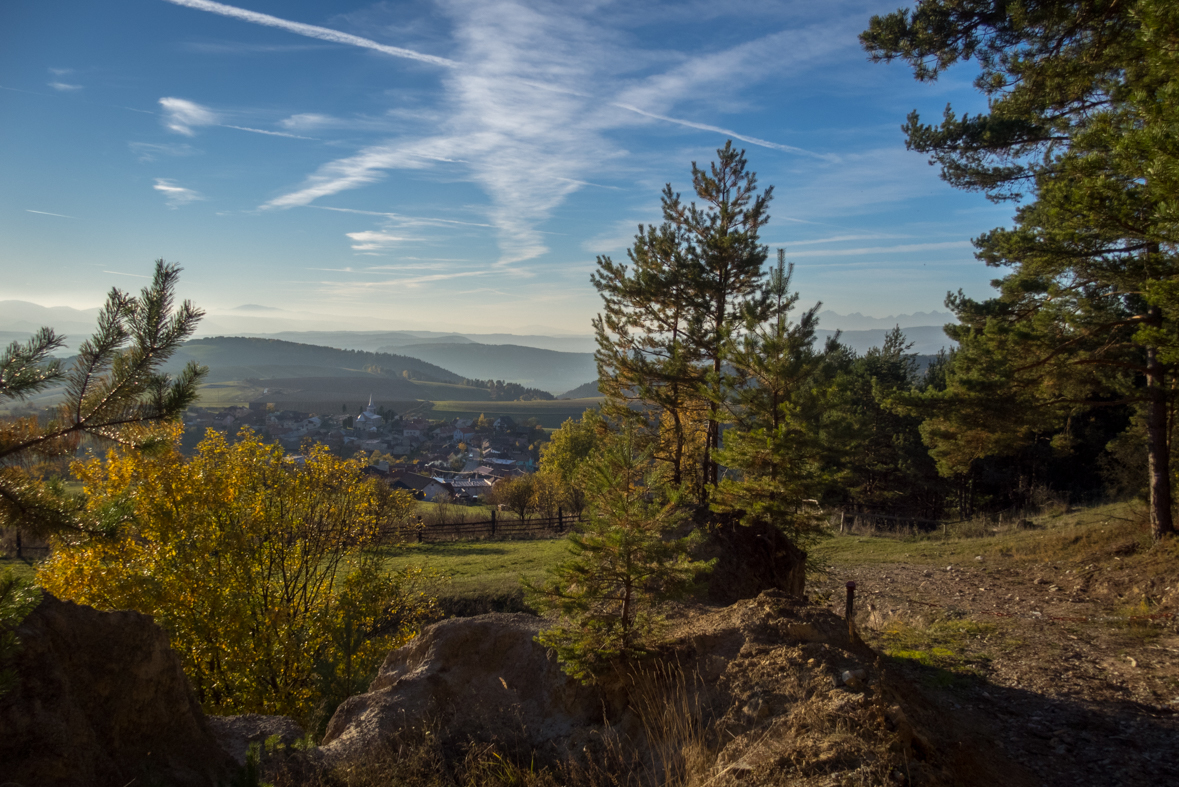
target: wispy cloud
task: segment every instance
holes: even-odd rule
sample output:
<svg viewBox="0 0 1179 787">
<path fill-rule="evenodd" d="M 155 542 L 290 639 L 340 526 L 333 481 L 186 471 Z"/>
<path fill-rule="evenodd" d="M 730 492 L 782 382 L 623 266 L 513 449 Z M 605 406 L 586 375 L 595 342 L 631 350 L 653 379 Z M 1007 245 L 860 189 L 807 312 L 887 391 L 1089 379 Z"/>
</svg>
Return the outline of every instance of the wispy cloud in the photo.
<svg viewBox="0 0 1179 787">
<path fill-rule="evenodd" d="M 494 225 L 484 223 L 470 222 L 443 218 L 410 216 L 396 213 L 313 205 L 309 205 L 306 207 L 329 211 L 383 217 L 393 220 L 400 226 L 427 225 L 451 225 L 490 228 Z"/>
<path fill-rule="evenodd" d="M 897 239 L 907 238 L 912 236 L 878 233 L 871 234 L 841 235 L 815 239 L 766 242 L 766 245 L 773 247 L 785 247 L 792 248 L 796 246 L 866 240 Z"/>
<path fill-rule="evenodd" d="M 787 252 L 787 257 L 829 257 L 852 256 L 874 254 L 888 254 L 917 252 L 941 249 L 964 248 L 973 248 L 972 244 L 968 241 L 953 241 L 949 242 L 909 244 L 890 246 L 865 247 L 849 249 L 834 249 L 791 251 L 788 247 Z"/>
<path fill-rule="evenodd" d="M 285 30 L 296 34 L 330 42 L 365 48 L 396 57 L 406 58 L 445 67 L 452 67 L 458 65 L 455 61 L 403 48 L 384 45 L 372 40 L 322 27 L 286 20 L 276 17 L 206 0 L 166 0 L 173 4 L 217 14 L 253 23 Z"/>
<path fill-rule="evenodd" d="M 188 100 L 172 97 L 165 97 L 158 100 L 164 111 L 164 123 L 168 129 L 187 136 L 195 136 L 193 128 L 205 126 L 218 125 L 220 121 L 219 115 L 209 108 Z"/>
<path fill-rule="evenodd" d="M 129 142 L 128 147 L 137 157 L 140 162 L 151 162 L 162 156 L 185 157 L 199 154 L 202 152 L 186 143 L 172 144 L 162 143 Z"/>
<path fill-rule="evenodd" d="M 173 3 L 332 42 L 371 49 L 447 67 L 438 72 L 441 90 L 433 132 L 425 136 L 408 134 L 364 147 L 354 154 L 322 164 L 298 186 L 264 203 L 262 209 L 288 209 L 381 181 L 393 170 L 432 170 L 448 164 L 445 175 L 475 182 L 489 198 L 485 216 L 496 231 L 501 269 L 547 253 L 543 225 L 572 193 L 589 186 L 600 186 L 601 172 L 620 166 L 624 172 L 642 166 L 611 137 L 616 131 L 668 123 L 831 164 L 839 157 L 743 133 L 699 119 L 707 107 L 733 101 L 735 83 L 747 85 L 794 70 L 810 69 L 841 47 L 854 46 L 854 36 L 840 43 L 820 27 L 771 32 L 752 41 L 697 54 L 634 50 L 633 43 L 603 23 L 607 15 L 594 5 L 539 5 L 510 0 L 441 0 L 440 7 L 452 26 L 454 60 L 380 45 L 369 39 L 202 0 L 168 0 Z M 379 120 L 305 112 L 278 122 L 287 131 L 306 132 L 332 128 L 379 130 Z M 694 119 L 684 119 L 675 105 L 691 101 Z"/>
<path fill-rule="evenodd" d="M 315 141 L 314 138 L 278 131 L 274 131 L 225 123 L 224 113 L 189 100 L 173 97 L 164 97 L 158 100 L 164 111 L 164 125 L 171 130 L 186 136 L 195 136 L 194 128 L 213 126 L 272 136 Z"/>
<path fill-rule="evenodd" d="M 74 69 L 70 68 L 49 68 L 48 71 L 52 74 L 58 76 L 62 76 L 74 73 Z"/>
<path fill-rule="evenodd" d="M 373 231 L 363 231 L 345 234 L 354 242 L 351 248 L 356 251 L 363 251 L 370 252 L 387 250 L 408 240 L 416 240 L 418 239 L 395 235 L 390 233 Z"/>
<path fill-rule="evenodd" d="M 61 92 L 73 92 L 84 89 L 82 85 L 71 84 L 58 81 L 54 81 L 47 83 L 47 84 L 54 89 Z"/>
<path fill-rule="evenodd" d="M 288 133 L 227 124 L 219 124 L 221 127 L 265 135 L 289 138 L 315 141 L 315 138 Z"/>
<path fill-rule="evenodd" d="M 175 209 L 180 206 L 205 199 L 203 195 L 194 190 L 177 185 L 174 180 L 162 178 L 156 178 L 153 188 L 164 195 L 169 208 Z"/>
<path fill-rule="evenodd" d="M 26 213 L 27 212 L 35 214 L 43 215 L 66 218 L 75 219 L 76 217 L 55 213 L 43 211 L 34 210 L 30 209 L 26 209 Z"/>
<path fill-rule="evenodd" d="M 427 284 L 461 278 L 488 275 L 491 271 L 485 270 L 450 273 L 438 273 L 368 282 L 321 282 L 321 286 L 337 295 L 350 293 L 365 292 L 371 292 L 375 290 L 394 290 L 402 288 L 419 288 Z"/>
</svg>

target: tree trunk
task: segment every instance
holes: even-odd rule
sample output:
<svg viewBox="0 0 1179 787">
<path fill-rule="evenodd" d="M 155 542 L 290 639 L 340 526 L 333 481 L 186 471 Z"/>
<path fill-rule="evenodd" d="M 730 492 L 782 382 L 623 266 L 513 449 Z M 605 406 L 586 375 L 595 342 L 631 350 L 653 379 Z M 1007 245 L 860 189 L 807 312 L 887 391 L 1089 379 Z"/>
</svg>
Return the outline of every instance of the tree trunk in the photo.
<svg viewBox="0 0 1179 787">
<path fill-rule="evenodd" d="M 1147 348 L 1147 410 L 1146 417 L 1151 534 L 1156 542 L 1175 532 L 1172 513 L 1172 500 L 1168 437 L 1168 413 L 1164 369 L 1157 356 L 1157 348 Z M 1161 310 L 1156 307 L 1151 309 L 1151 317 L 1161 321 Z"/>
</svg>

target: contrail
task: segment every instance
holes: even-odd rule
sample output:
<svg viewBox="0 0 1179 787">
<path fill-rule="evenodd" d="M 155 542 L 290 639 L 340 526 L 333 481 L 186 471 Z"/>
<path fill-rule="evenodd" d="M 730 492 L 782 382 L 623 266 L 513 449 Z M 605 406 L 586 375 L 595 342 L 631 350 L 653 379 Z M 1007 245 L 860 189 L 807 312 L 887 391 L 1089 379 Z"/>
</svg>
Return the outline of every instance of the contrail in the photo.
<svg viewBox="0 0 1179 787">
<path fill-rule="evenodd" d="M 286 30 L 304 36 L 321 40 L 371 49 L 393 56 L 411 59 L 447 67 L 455 67 L 460 65 L 455 61 L 398 47 L 387 46 L 371 40 L 322 27 L 295 22 L 207 0 L 165 0 L 173 4 L 213 13 L 254 23 Z"/>
<path fill-rule="evenodd" d="M 26 209 L 26 212 L 43 215 L 75 219 L 77 217 L 68 216 L 63 214 L 59 214 L 50 212 L 34 210 L 30 209 Z"/>
<path fill-rule="evenodd" d="M 678 119 L 649 112 L 627 104 L 613 103 L 613 106 L 647 117 L 701 130 L 716 132 L 748 143 L 772 149 L 808 156 L 825 160 L 837 161 L 838 157 L 833 155 L 815 153 L 805 149 L 773 142 L 740 134 L 720 127 Z"/>
</svg>

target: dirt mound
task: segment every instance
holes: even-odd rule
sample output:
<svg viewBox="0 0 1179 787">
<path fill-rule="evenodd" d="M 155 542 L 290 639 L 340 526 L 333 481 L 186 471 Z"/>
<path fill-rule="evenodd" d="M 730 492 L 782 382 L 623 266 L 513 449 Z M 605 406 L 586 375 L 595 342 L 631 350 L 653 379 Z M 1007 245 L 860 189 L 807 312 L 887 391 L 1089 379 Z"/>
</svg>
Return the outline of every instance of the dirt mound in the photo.
<svg viewBox="0 0 1179 787">
<path fill-rule="evenodd" d="M 128 784 L 215 785 L 233 771 L 233 761 L 220 749 L 164 632 L 147 616 L 131 611 L 102 612 L 45 594 L 40 604 L 16 630 L 22 644 L 12 663 L 19 680 L 14 690 L 0 699 L 0 756 L 5 784 L 71 787 L 123 787 Z"/>
<path fill-rule="evenodd" d="M 703 687 L 696 702 L 701 708 L 702 727 L 697 744 L 707 752 L 692 771 L 694 779 L 715 784 L 756 784 L 825 785 L 834 784 L 1013 785 L 1034 784 L 1028 773 L 967 724 L 931 704 L 902 676 L 887 667 L 873 650 L 849 634 L 845 621 L 827 610 L 776 590 L 719 610 L 684 615 L 674 633 L 677 650 L 695 670 Z"/>
<path fill-rule="evenodd" d="M 624 775 L 635 784 L 912 784 L 935 785 L 1031 784 L 1024 771 L 969 728 L 929 703 L 902 678 L 886 669 L 872 650 L 849 635 L 844 621 L 828 611 L 777 590 L 725 607 L 680 610 L 659 657 L 631 665 L 590 688 L 575 684 L 533 638 L 544 622 L 528 616 L 495 614 L 446 621 L 427 628 L 419 639 L 390 655 L 368 694 L 348 700 L 331 721 L 323 747 L 310 756 L 335 784 L 376 784 L 389 769 L 435 768 L 459 780 L 453 768 L 479 769 L 482 755 L 496 768 L 510 769 L 513 756 L 527 772 L 548 768 L 554 783 L 597 782 Z"/>
</svg>

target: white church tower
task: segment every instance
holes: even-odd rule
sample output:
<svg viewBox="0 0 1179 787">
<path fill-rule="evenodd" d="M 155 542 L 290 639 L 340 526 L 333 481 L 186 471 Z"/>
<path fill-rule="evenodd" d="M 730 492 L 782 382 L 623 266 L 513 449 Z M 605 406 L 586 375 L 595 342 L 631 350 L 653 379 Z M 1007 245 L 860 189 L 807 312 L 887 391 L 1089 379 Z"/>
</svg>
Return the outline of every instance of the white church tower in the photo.
<svg viewBox="0 0 1179 787">
<path fill-rule="evenodd" d="M 355 420 L 355 426 L 360 428 L 369 430 L 374 429 L 384 423 L 384 418 L 376 413 L 371 393 L 370 400 L 363 413 L 357 416 Z"/>
</svg>

